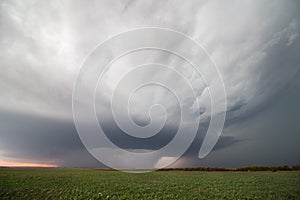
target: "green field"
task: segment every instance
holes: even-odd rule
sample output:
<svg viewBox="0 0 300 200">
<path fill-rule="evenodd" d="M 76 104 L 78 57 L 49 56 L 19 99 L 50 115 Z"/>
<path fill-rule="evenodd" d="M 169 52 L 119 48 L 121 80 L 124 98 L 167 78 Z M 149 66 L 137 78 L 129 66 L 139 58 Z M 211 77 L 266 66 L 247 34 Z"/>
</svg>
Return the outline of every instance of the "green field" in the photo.
<svg viewBox="0 0 300 200">
<path fill-rule="evenodd" d="M 300 172 L 293 171 L 287 172 L 202 172 L 166 171 L 136 174 L 114 171 L 104 171 L 88 169 L 0 169 L 0 199 L 101 199 L 300 199 Z"/>
</svg>

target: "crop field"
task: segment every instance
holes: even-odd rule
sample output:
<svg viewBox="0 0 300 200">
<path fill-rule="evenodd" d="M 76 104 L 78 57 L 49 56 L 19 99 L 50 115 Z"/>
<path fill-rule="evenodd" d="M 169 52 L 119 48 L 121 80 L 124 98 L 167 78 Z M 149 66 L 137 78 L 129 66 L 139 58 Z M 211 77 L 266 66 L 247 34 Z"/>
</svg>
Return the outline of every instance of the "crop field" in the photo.
<svg viewBox="0 0 300 200">
<path fill-rule="evenodd" d="M 147 173 L 127 173 L 116 171 L 105 171 L 89 169 L 0 169 L 0 200 L 9 199 L 300 199 L 300 172 L 295 171 L 285 172 L 197 172 L 175 171 L 163 171 Z"/>
</svg>

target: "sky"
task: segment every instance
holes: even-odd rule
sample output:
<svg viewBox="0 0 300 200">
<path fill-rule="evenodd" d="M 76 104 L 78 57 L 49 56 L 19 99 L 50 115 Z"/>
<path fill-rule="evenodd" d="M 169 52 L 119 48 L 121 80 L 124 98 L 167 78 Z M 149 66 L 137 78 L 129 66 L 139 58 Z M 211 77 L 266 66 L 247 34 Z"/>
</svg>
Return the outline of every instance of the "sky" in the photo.
<svg viewBox="0 0 300 200">
<path fill-rule="evenodd" d="M 109 139 L 120 148 L 132 151 L 148 151 L 160 149 L 174 138 L 179 126 L 180 116 L 185 119 L 185 133 L 188 138 L 193 132 L 192 124 L 199 122 L 195 138 L 190 146 L 171 167 L 195 167 L 199 166 L 220 167 L 238 167 L 252 165 L 293 165 L 300 164 L 300 129 L 299 125 L 300 113 L 300 19 L 300 4 L 298 0 L 271 0 L 189 1 L 145 1 L 137 0 L 115 1 L 72 1 L 2 0 L 0 4 L 0 165 L 34 165 L 69 167 L 106 167 L 105 163 L 99 162 L 85 147 L 78 133 L 73 119 L 72 104 L 73 87 L 78 73 L 89 56 L 98 45 L 115 35 L 143 27 L 157 27 L 174 30 L 187 35 L 202 46 L 218 68 L 224 84 L 226 95 L 226 119 L 220 138 L 210 153 L 205 158 L 199 159 L 198 153 L 209 124 L 209 120 L 218 115 L 219 109 L 211 110 L 208 88 L 204 79 L 185 61 L 167 52 L 148 49 L 137 51 L 120 58 L 107 70 L 95 91 L 96 114 L 100 124 Z M 124 108 L 130 98 L 130 116 L 137 125 L 145 126 L 152 122 L 154 130 L 164 122 L 163 128 L 155 135 L 146 131 L 135 133 L 142 137 L 153 136 L 148 138 L 134 138 L 123 132 L 129 123 L 127 113 Z M 218 83 L 215 71 L 210 66 L 203 52 L 196 52 L 195 58 L 202 58 L 200 67 L 211 88 Z M 170 91 L 158 85 L 153 85 L 139 89 L 130 97 L 130 91 L 138 84 L 146 80 L 164 81 L 181 98 L 179 103 Z M 104 56 L 111 56 L 124 46 L 134 44 L 140 40 L 139 36 L 119 43 L 116 49 L 108 49 Z M 172 148 L 154 160 L 148 161 L 157 165 L 173 157 L 177 149 Z M 115 121 L 110 105 L 110 96 L 117 85 L 115 104 L 119 121 Z M 127 72 L 146 63 L 160 63 L 171 67 L 167 69 L 154 64 L 126 76 Z M 175 37 L 169 37 L 173 48 L 182 50 L 187 41 L 180 41 Z M 117 159 L 136 165 L 140 163 L 121 154 Z M 116 151 L 100 143 L 97 148 L 108 153 Z M 186 84 L 187 79 L 196 97 L 192 96 Z M 87 99 L 82 93 L 79 102 L 85 105 Z M 149 115 L 149 107 L 159 103 L 164 109 L 153 107 Z M 167 43 L 158 37 L 152 40 L 158 43 Z M 221 104 L 221 95 L 217 95 L 215 102 Z M 88 126 L 89 122 L 82 116 L 82 123 Z M 116 85 L 125 73 L 122 84 Z M 186 107 L 180 111 L 180 103 Z M 169 70 L 177 70 L 179 75 Z"/>
</svg>

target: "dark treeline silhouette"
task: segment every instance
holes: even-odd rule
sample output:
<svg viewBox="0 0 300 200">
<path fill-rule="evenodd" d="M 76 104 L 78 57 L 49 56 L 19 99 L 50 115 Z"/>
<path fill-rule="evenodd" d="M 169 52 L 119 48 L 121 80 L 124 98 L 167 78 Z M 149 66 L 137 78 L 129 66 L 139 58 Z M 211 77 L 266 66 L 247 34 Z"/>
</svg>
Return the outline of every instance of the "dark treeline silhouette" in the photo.
<svg viewBox="0 0 300 200">
<path fill-rule="evenodd" d="M 160 169 L 157 171 L 273 171 L 271 172 L 280 171 L 291 171 L 300 170 L 300 165 L 291 166 L 285 165 L 283 166 L 250 166 L 238 168 L 222 168 L 206 167 L 188 168 L 166 168 Z"/>
<path fill-rule="evenodd" d="M 274 172 L 279 171 L 300 171 L 300 165 L 288 166 L 289 165 L 285 165 L 281 166 L 250 166 L 238 168 L 226 168 L 206 167 L 186 168 L 164 168 L 156 170 L 158 171 L 234 171 L 242 171 L 240 172 L 246 171 L 244 172 L 251 171 L 270 171 Z M 43 169 L 48 167 L 12 167 L 0 166 L 0 169 L 11 168 L 19 168 L 38 169 Z M 116 169 L 106 168 L 90 168 L 94 170 L 113 171 L 117 171 Z M 128 171 L 133 171 L 132 169 L 128 169 Z M 77 169 L 81 169 L 83 168 L 79 168 Z M 62 167 L 57 167 L 60 168 Z M 75 169 L 77 168 L 72 168 Z"/>
</svg>

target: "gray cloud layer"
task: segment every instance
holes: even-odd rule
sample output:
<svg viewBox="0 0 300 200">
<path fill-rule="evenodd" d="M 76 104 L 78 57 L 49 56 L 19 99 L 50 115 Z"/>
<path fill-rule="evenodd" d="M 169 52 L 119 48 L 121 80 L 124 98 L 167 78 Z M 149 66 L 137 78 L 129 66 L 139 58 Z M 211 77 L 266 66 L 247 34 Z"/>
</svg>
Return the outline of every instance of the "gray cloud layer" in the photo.
<svg viewBox="0 0 300 200">
<path fill-rule="evenodd" d="M 71 102 L 72 88 L 77 72 L 88 53 L 100 42 L 117 33 L 139 27 L 148 26 L 156 26 L 174 29 L 187 34 L 205 46 L 220 70 L 226 87 L 228 107 L 226 124 L 220 140 L 212 153 L 203 160 L 198 160 L 197 155 L 207 124 L 202 122 L 196 139 L 183 158 L 174 165 L 189 166 L 205 165 L 230 167 L 254 164 L 300 164 L 298 141 L 300 139 L 298 123 L 300 107 L 297 105 L 300 99 L 300 59 L 299 55 L 300 49 L 300 5 L 298 1 L 232 1 L 227 2 L 207 1 L 164 1 L 160 2 L 148 1 L 59 1 L 45 2 L 29 1 L 1 1 L 0 7 L 0 160 L 13 160 L 54 163 L 64 166 L 96 166 L 100 165 L 85 149 L 77 136 L 72 119 Z M 136 140 L 123 135 L 110 118 L 102 124 L 111 132 L 110 138 L 121 147 L 131 149 L 155 149 L 167 143 L 172 137 L 176 125 L 170 123 L 159 135 L 146 141 Z M 138 56 L 141 60 L 135 60 L 130 57 L 114 65 L 107 77 L 107 89 L 120 72 L 119 67 L 123 65 L 130 65 L 142 62 L 145 57 L 159 61 L 181 65 L 180 61 L 169 56 L 146 52 L 141 52 Z M 204 84 L 196 78 L 191 79 L 199 93 L 198 100 L 203 109 L 201 114 L 209 113 L 208 99 L 203 92 Z M 157 95 L 155 100 L 165 103 L 170 101 L 162 91 L 153 89 L 152 94 Z M 136 106 L 136 121 L 144 124 L 147 119 L 147 114 L 138 115 L 145 108 Z M 176 113 L 175 104 L 170 103 L 170 113 Z M 182 72 L 188 76 L 194 73 L 183 68 Z M 149 94 L 141 97 L 150 104 Z M 170 77 L 165 77 L 174 85 L 177 81 Z M 107 108 L 104 104 L 99 106 L 100 112 Z M 208 78 L 214 81 L 214 73 Z"/>
</svg>

